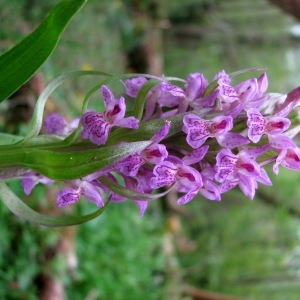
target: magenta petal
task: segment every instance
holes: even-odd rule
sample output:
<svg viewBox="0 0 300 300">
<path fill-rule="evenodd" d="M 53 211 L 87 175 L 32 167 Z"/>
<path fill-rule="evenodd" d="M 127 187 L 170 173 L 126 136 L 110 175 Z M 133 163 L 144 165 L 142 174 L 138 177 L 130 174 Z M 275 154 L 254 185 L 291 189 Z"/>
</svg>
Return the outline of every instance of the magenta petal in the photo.
<svg viewBox="0 0 300 300">
<path fill-rule="evenodd" d="M 93 185 L 90 183 L 84 181 L 82 185 L 82 193 L 85 198 L 89 201 L 94 202 L 97 206 L 101 207 L 104 206 L 104 201 L 103 203 L 102 197 L 97 187 Z"/>
<path fill-rule="evenodd" d="M 126 107 L 125 99 L 122 97 L 118 100 L 114 100 L 109 103 L 106 107 L 104 114 L 104 117 L 106 121 L 112 124 L 117 124 L 123 119 L 125 115 Z"/>
<path fill-rule="evenodd" d="M 144 214 L 148 206 L 148 201 L 134 201 L 137 206 L 138 206 L 140 210 L 139 213 L 139 214 L 141 218 Z"/>
<path fill-rule="evenodd" d="M 203 185 L 202 178 L 201 174 L 195 169 L 189 166 L 181 165 L 178 169 L 176 176 L 177 179 L 180 187 L 178 188 L 182 191 L 183 190 L 188 191 L 195 188 L 196 187 L 200 188 Z"/>
<path fill-rule="evenodd" d="M 183 118 L 183 122 L 184 124 L 182 128 L 182 129 L 187 135 L 186 139 L 188 144 L 195 149 L 200 147 L 207 139 L 207 138 L 211 136 L 211 134 L 208 127 L 208 121 L 204 120 L 203 120 L 199 117 L 195 115 L 189 114 Z"/>
<path fill-rule="evenodd" d="M 225 193 L 226 192 L 227 192 L 232 189 L 236 186 L 237 186 L 238 182 L 238 180 L 228 181 L 227 180 L 225 181 L 220 185 L 219 189 L 221 194 Z"/>
<path fill-rule="evenodd" d="M 156 165 L 161 163 L 163 160 L 167 158 L 168 154 L 167 150 L 165 145 L 155 143 L 149 146 L 145 149 L 142 152 L 142 156 L 146 161 Z"/>
<path fill-rule="evenodd" d="M 281 117 L 272 117 L 267 120 L 266 129 L 266 133 L 269 134 L 279 134 L 287 130 L 291 123 L 291 122 L 289 119 Z"/>
<path fill-rule="evenodd" d="M 267 74 L 264 72 L 257 80 L 258 88 L 260 95 L 263 95 L 266 91 L 268 87 L 268 81 Z"/>
<path fill-rule="evenodd" d="M 259 141 L 261 137 L 264 133 L 266 128 L 266 121 L 265 119 L 260 113 L 257 109 L 251 108 L 247 111 L 248 120 L 247 121 L 248 131 L 248 135 L 249 139 L 255 143 Z"/>
<path fill-rule="evenodd" d="M 145 163 L 145 161 L 142 157 L 140 153 L 135 153 L 122 160 L 116 164 L 116 169 L 120 169 L 118 170 L 125 175 L 130 176 L 136 176 L 140 167 Z"/>
<path fill-rule="evenodd" d="M 127 128 L 136 129 L 139 127 L 139 120 L 137 118 L 133 117 L 126 117 L 128 118 L 124 118 L 114 123 L 114 125 L 118 125 L 118 126 Z"/>
<path fill-rule="evenodd" d="M 159 95 L 157 99 L 157 102 L 162 105 L 168 107 L 172 107 L 178 105 L 181 100 L 182 102 L 185 98 L 185 94 L 183 90 L 179 87 L 168 82 L 163 82 L 158 85 L 155 88 L 157 91 Z"/>
<path fill-rule="evenodd" d="M 201 161 L 204 157 L 206 154 L 208 150 L 209 146 L 205 145 L 205 146 L 199 148 L 195 150 L 194 150 L 183 157 L 183 161 L 184 161 L 186 165 L 190 165 Z"/>
<path fill-rule="evenodd" d="M 238 94 L 232 86 L 225 84 L 223 84 L 218 87 L 219 92 L 219 96 L 223 101 L 227 103 L 231 103 L 235 101 L 239 100 Z"/>
<path fill-rule="evenodd" d="M 239 181 L 239 186 L 242 191 L 249 199 L 253 200 L 253 199 L 255 195 L 256 183 L 254 179 L 247 177 L 242 176 Z"/>
<path fill-rule="evenodd" d="M 227 178 L 231 176 L 235 170 L 237 159 L 237 157 L 228 149 L 223 149 L 217 154 L 216 159 L 216 168 L 217 172 L 215 176 L 215 179 L 219 182 L 224 182 Z"/>
<path fill-rule="evenodd" d="M 233 120 L 231 116 L 217 116 L 219 117 L 215 117 L 209 121 L 209 126 L 210 132 L 216 136 L 219 136 L 229 131 L 233 128 Z"/>
<path fill-rule="evenodd" d="M 75 203 L 79 200 L 80 196 L 80 192 L 79 190 L 75 190 L 70 188 L 67 188 L 60 191 L 57 197 L 57 206 L 61 207 L 62 206 L 67 206 Z"/>
<path fill-rule="evenodd" d="M 199 98 L 201 97 L 203 92 L 206 88 L 208 86 L 208 82 L 202 73 L 193 73 L 188 75 L 187 80 L 185 85 L 185 89 L 186 95 L 189 100 L 189 101 L 193 101 L 194 99 Z"/>
<path fill-rule="evenodd" d="M 237 160 L 236 168 L 239 174 L 241 174 L 244 176 L 250 177 L 254 177 L 259 176 L 260 172 L 260 166 L 255 161 L 244 156 L 245 157 L 239 157 L 238 162 Z"/>
<path fill-rule="evenodd" d="M 154 177 L 151 178 L 150 183 L 151 188 L 156 189 L 166 185 L 168 185 L 176 181 L 176 174 L 178 169 L 174 164 L 167 161 L 165 161 L 161 164 L 156 166 L 153 171 Z"/>
<path fill-rule="evenodd" d="M 147 82 L 147 79 L 145 77 L 139 76 L 141 77 L 137 77 L 130 79 L 125 80 L 126 92 L 128 96 L 135 98 L 137 95 L 142 86 Z"/>
<path fill-rule="evenodd" d="M 250 159 L 254 159 L 259 156 L 266 152 L 266 151 L 270 149 L 270 145 L 268 144 L 265 145 L 256 147 L 248 148 L 246 148 L 242 150 Z"/>
<path fill-rule="evenodd" d="M 210 200 L 213 200 L 220 201 L 221 199 L 219 187 L 211 180 L 207 179 L 205 179 L 203 183 L 204 183 L 202 188 L 199 191 L 204 197 Z"/>
<path fill-rule="evenodd" d="M 194 189 L 196 190 L 192 190 L 187 193 L 183 196 L 178 199 L 177 202 L 179 205 L 183 205 L 191 201 L 198 193 L 199 189 Z"/>
<path fill-rule="evenodd" d="M 216 138 L 219 144 L 223 147 L 229 148 L 233 148 L 239 146 L 247 144 L 250 142 L 248 139 L 241 135 L 237 133 L 227 132 L 229 133 L 223 134 L 225 135 L 217 136 Z"/>
<path fill-rule="evenodd" d="M 26 177 L 22 179 L 21 184 L 23 188 L 26 195 L 29 195 L 32 191 L 34 187 L 38 184 L 38 181 L 33 177 Z"/>
<path fill-rule="evenodd" d="M 296 88 L 290 92 L 288 94 L 286 98 L 282 104 L 277 106 L 275 110 L 274 115 L 280 116 L 284 117 L 288 115 L 293 108 L 300 102 L 300 87 L 298 87 Z"/>
<path fill-rule="evenodd" d="M 46 133 L 49 134 L 65 135 L 67 132 L 67 123 L 64 118 L 60 115 L 56 113 L 50 113 L 45 119 L 43 124 L 46 129 Z"/>
<path fill-rule="evenodd" d="M 115 100 L 114 96 L 110 89 L 108 88 L 104 85 L 101 88 L 101 93 L 102 91 L 103 99 L 106 107 L 107 106 L 111 103 L 111 102 Z"/>
<path fill-rule="evenodd" d="M 109 131 L 111 127 L 111 125 L 105 121 L 104 122 L 103 115 L 95 112 L 89 112 L 84 114 L 83 114 L 81 118 L 81 124 L 83 125 L 82 138 L 86 139 L 88 138 L 94 143 L 98 145 L 104 144 L 107 140 Z"/>
<path fill-rule="evenodd" d="M 257 96 L 258 92 L 258 86 L 256 77 L 251 79 L 247 80 L 238 84 L 235 88 L 239 96 L 240 101 L 244 103 L 246 103 L 252 101 Z"/>
<path fill-rule="evenodd" d="M 218 80 L 218 83 L 221 84 L 230 84 L 231 80 L 230 76 L 224 71 L 226 70 L 222 70 L 216 74 L 213 79 L 214 80 Z"/>
<path fill-rule="evenodd" d="M 287 149 L 282 149 L 280 153 L 276 159 L 276 161 L 274 165 L 273 166 L 273 170 L 276 175 L 279 173 L 279 165 L 281 164 L 287 153 Z"/>
<path fill-rule="evenodd" d="M 294 141 L 292 140 L 288 137 L 282 134 L 279 134 L 275 135 L 269 135 L 268 138 L 270 146 L 276 149 L 285 149 L 290 148 L 297 147 Z"/>
<path fill-rule="evenodd" d="M 285 157 L 282 162 L 282 166 L 283 166 L 286 168 L 296 170 L 300 170 L 300 149 L 298 148 L 289 148 Z"/>
<path fill-rule="evenodd" d="M 272 186 L 272 183 L 266 171 L 262 168 L 261 168 L 259 176 L 256 177 L 256 179 L 257 181 L 269 186 Z"/>
<path fill-rule="evenodd" d="M 166 122 L 151 139 L 153 142 L 158 143 L 166 137 L 169 132 L 171 126 L 171 122 L 170 121 L 166 121 Z"/>
</svg>

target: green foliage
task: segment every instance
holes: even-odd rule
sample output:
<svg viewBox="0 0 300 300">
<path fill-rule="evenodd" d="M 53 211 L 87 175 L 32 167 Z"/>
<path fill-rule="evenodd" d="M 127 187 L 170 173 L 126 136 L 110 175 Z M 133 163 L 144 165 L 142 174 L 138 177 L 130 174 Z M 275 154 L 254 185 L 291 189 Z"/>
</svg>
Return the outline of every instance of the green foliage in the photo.
<svg viewBox="0 0 300 300">
<path fill-rule="evenodd" d="M 164 281 L 165 255 L 162 251 L 163 227 L 163 217 L 159 212 L 158 202 L 150 203 L 150 209 L 147 214 L 142 219 L 138 215 L 138 209 L 134 207 L 133 203 L 128 202 L 117 204 L 111 204 L 103 216 L 81 226 L 77 238 L 77 251 L 79 262 L 78 270 L 73 279 L 68 281 L 67 290 L 69 299 L 79 300 L 94 295 L 96 299 L 108 299 L 121 300 L 129 298 L 133 300 L 146 299 L 164 299 Z"/>
<path fill-rule="evenodd" d="M 0 56 L 0 102 L 7 98 L 31 77 L 51 54 L 55 48 L 62 33 L 72 18 L 84 4 L 87 0 L 74 0 L 70 1 L 63 1 L 55 7 L 37 29 L 14 47 Z"/>
<path fill-rule="evenodd" d="M 31 224 L 26 221 L 19 219 L 12 215 L 5 206 L 0 205 L 0 214 L 1 224 L 0 237 L 1 241 L 0 254 L 0 299 L 16 300 L 19 299 L 33 300 L 38 299 L 37 294 L 38 287 L 35 281 L 38 275 L 42 272 L 46 262 L 46 255 L 49 250 L 56 242 L 58 237 L 57 232 Z"/>
</svg>

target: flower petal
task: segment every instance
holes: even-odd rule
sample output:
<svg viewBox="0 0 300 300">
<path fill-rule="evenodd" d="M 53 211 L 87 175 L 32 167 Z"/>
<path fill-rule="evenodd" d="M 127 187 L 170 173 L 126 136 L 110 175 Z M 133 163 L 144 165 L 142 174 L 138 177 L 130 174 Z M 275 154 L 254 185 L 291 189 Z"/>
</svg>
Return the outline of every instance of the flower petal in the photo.
<svg viewBox="0 0 300 300">
<path fill-rule="evenodd" d="M 275 135 L 269 135 L 268 138 L 270 146 L 276 149 L 284 149 L 297 147 L 294 141 L 292 140 L 288 137 L 282 134 L 279 134 Z"/>
<path fill-rule="evenodd" d="M 243 145 L 248 144 L 250 141 L 245 137 L 240 134 L 231 132 L 229 132 L 223 135 L 219 136 L 216 137 L 216 138 L 218 142 L 222 147 L 231 148 L 232 148 Z"/>
<path fill-rule="evenodd" d="M 178 169 L 174 164 L 167 161 L 165 161 L 161 164 L 154 167 L 153 173 L 155 177 L 150 178 L 150 184 L 151 188 L 156 189 L 166 185 L 168 185 L 176 181 L 176 174 Z"/>
<path fill-rule="evenodd" d="M 90 201 L 94 203 L 98 206 L 100 207 L 104 206 L 104 201 L 103 203 L 102 197 L 100 192 L 96 186 L 88 182 L 84 181 L 82 184 L 82 189 L 81 193 L 86 199 L 86 200 Z"/>
<path fill-rule="evenodd" d="M 201 161 L 204 157 L 206 154 L 209 148 L 210 147 L 206 145 L 194 150 L 183 157 L 183 160 L 186 165 L 190 165 Z"/>
<path fill-rule="evenodd" d="M 228 149 L 223 149 L 217 154 L 216 159 L 216 168 L 217 172 L 215 176 L 215 179 L 219 182 L 223 182 L 230 177 L 234 172 L 237 160 L 238 160 L 236 156 Z"/>
<path fill-rule="evenodd" d="M 248 120 L 247 119 L 248 132 L 248 136 L 251 141 L 255 143 L 259 141 L 261 137 L 264 133 L 266 128 L 266 121 L 264 117 L 262 116 L 258 110 L 254 108 L 250 108 L 247 112 Z"/>
<path fill-rule="evenodd" d="M 57 197 L 57 206 L 61 207 L 63 206 L 67 206 L 76 203 L 79 199 L 81 195 L 79 190 L 80 189 L 76 190 L 69 188 L 67 188 L 60 191 Z"/>
<path fill-rule="evenodd" d="M 142 86 L 147 82 L 147 79 L 144 77 L 140 76 L 138 77 L 137 77 L 125 80 L 126 92 L 128 96 L 135 98 L 137 95 Z"/>
<path fill-rule="evenodd" d="M 106 108 L 111 102 L 115 101 L 114 95 L 113 94 L 109 88 L 106 86 L 104 85 L 100 87 L 102 94 L 105 105 Z"/>
</svg>

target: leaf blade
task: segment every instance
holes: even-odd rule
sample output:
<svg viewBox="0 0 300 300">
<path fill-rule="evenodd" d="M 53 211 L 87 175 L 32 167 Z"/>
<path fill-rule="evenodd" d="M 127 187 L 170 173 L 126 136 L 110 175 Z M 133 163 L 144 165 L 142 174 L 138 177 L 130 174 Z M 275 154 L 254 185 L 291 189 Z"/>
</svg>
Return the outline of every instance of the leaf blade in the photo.
<svg viewBox="0 0 300 300">
<path fill-rule="evenodd" d="M 39 26 L 30 34 L 14 47 L 0 56 L 0 102 L 6 99 L 31 77 L 51 54 L 54 50 L 59 40 L 61 35 L 73 17 L 82 7 L 88 0 L 67 0 L 61 2 L 53 8 L 49 14 Z"/>
<path fill-rule="evenodd" d="M 49 227 L 61 227 L 65 226 L 78 225 L 84 223 L 93 219 L 102 214 L 107 206 L 108 201 L 105 206 L 99 209 L 92 213 L 82 216 L 67 216 L 55 217 L 43 214 L 40 213 L 32 209 L 13 193 L 9 187 L 2 181 L 0 181 L 0 199 L 6 206 L 9 210 L 17 216 L 26 220 L 33 223 Z"/>
</svg>

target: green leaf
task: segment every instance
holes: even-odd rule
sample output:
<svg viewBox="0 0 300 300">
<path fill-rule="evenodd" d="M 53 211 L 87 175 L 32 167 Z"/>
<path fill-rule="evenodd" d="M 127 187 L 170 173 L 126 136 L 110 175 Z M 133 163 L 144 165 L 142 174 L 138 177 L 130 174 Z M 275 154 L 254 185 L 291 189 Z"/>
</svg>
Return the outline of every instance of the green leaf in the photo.
<svg viewBox="0 0 300 300">
<path fill-rule="evenodd" d="M 0 145 L 7 145 L 15 143 L 23 139 L 23 137 L 15 135 L 4 133 L 0 133 Z"/>
<path fill-rule="evenodd" d="M 0 181 L 0 198 L 10 211 L 17 216 L 26 220 L 33 223 L 50 227 L 60 227 L 65 226 L 76 225 L 84 223 L 93 219 L 102 214 L 106 207 L 107 207 L 108 203 L 105 206 L 90 214 L 82 216 L 71 216 L 71 215 L 59 217 L 54 217 L 42 214 L 32 209 L 13 193 L 11 190 L 4 182 Z"/>
<path fill-rule="evenodd" d="M 82 146 L 63 148 L 53 148 L 53 150 L 41 149 L 23 149 L 20 147 L 14 150 L 12 148 L 4 150 L 0 152 L 0 170 L 6 170 L 12 168 L 20 168 L 31 169 L 49 178 L 56 180 L 70 180 L 83 177 L 112 165 L 118 161 L 136 152 L 141 151 L 149 145 L 152 141 L 142 141 L 140 142 L 130 143 L 114 146 L 88 146 L 93 149 L 86 148 L 86 146 Z"/>
<path fill-rule="evenodd" d="M 15 46 L 0 57 L 0 102 L 6 99 L 31 77 L 51 54 L 54 50 L 58 42 L 61 35 L 72 18 L 80 9 L 85 4 L 87 0 L 67 0 L 61 2 L 53 8 L 49 14 L 41 24 L 34 31 Z"/>
</svg>

